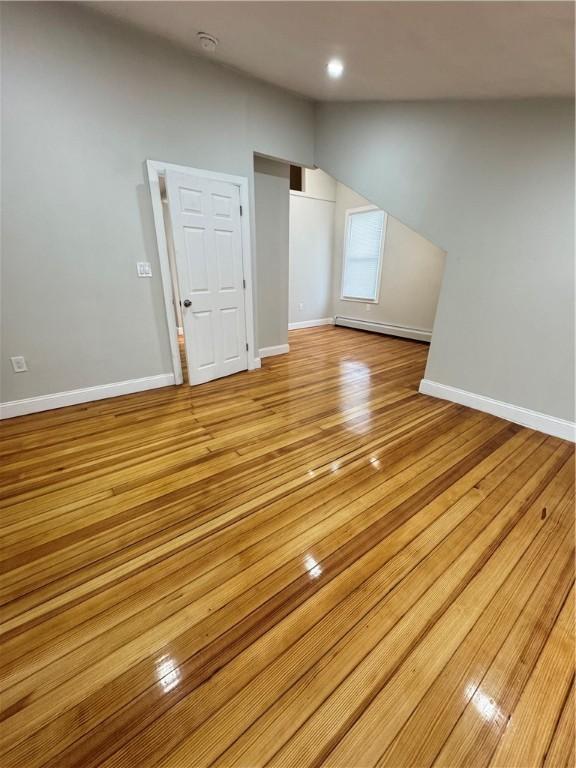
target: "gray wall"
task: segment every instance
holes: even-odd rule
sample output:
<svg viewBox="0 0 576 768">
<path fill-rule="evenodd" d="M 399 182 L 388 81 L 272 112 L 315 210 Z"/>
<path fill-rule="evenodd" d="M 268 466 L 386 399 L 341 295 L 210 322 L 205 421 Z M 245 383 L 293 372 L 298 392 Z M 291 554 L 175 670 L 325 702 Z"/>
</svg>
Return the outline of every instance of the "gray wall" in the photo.
<svg viewBox="0 0 576 768">
<path fill-rule="evenodd" d="M 253 151 L 308 165 L 313 164 L 313 108 L 310 103 L 225 69 L 71 3 L 2 3 L 2 171 L 3 197 L 2 244 L 2 314 L 1 399 L 5 401 L 170 372 L 171 363 L 151 207 L 143 163 L 149 158 L 249 177 L 253 196 Z M 25 355 L 30 372 L 13 375 L 9 362 L 11 355 Z M 136 261 L 152 261 L 153 280 L 136 278 Z M 257 329 L 275 321 L 258 312 Z"/>
<path fill-rule="evenodd" d="M 432 332 L 445 264 L 445 252 L 392 216 L 388 214 L 386 232 L 382 262 L 379 300 L 377 304 L 341 299 L 342 264 L 347 210 L 373 204 L 344 185 L 338 182 L 336 197 L 334 245 L 334 257 L 333 314 L 338 316 Z"/>
<path fill-rule="evenodd" d="M 447 261 L 426 373 L 426 378 L 561 418 L 574 419 L 573 102 L 558 100 L 535 100 L 511 102 L 391 103 L 320 104 L 317 110 L 316 164 L 448 252 Z"/>
<path fill-rule="evenodd" d="M 288 340 L 288 279 L 289 219 L 289 165 L 276 162 L 255 156 L 254 165 L 257 270 L 259 279 L 257 287 L 258 327 L 259 348 L 286 345 Z"/>
<path fill-rule="evenodd" d="M 574 411 L 573 104 L 566 101 L 370 104 L 319 104 L 313 157 L 314 110 L 310 103 L 220 67 L 71 3 L 2 3 L 2 283 L 1 396 L 3 401 L 168 372 L 171 366 L 152 217 L 143 161 L 150 158 L 247 176 L 254 194 L 253 151 L 307 165 L 317 164 L 449 253 L 427 371 L 429 379 L 571 420 Z M 8 357 L 22 354 L 29 361 L 30 373 L 12 374 Z M 151 260 L 154 274 L 152 281 L 135 277 L 137 260 Z M 275 322 L 256 307 L 258 329 Z M 257 282 L 262 261 L 255 264 Z"/>
</svg>

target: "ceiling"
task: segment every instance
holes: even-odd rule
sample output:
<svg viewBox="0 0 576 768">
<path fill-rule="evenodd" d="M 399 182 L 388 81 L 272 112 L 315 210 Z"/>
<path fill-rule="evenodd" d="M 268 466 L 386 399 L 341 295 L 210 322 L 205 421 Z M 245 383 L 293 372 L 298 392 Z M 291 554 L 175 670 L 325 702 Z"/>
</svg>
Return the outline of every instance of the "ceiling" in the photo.
<svg viewBox="0 0 576 768">
<path fill-rule="evenodd" d="M 197 53 L 315 100 L 392 100 L 548 97 L 573 95 L 574 49 L 574 5 L 570 2 L 329 2 L 247 2 L 215 2 L 95 2 L 85 3 L 93 8 L 168 39 Z M 220 43 L 214 55 L 202 52 L 195 34 L 200 30 L 218 37 Z M 342 79 L 329 81 L 325 71 L 327 61 L 336 55 L 346 63 Z"/>
</svg>

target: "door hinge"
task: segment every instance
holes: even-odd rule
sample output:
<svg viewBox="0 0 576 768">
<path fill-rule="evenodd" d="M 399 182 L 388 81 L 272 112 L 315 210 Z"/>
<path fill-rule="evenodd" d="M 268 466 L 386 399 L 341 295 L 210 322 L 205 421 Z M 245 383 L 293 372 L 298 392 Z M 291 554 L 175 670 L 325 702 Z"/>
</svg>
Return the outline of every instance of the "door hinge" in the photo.
<svg viewBox="0 0 576 768">
<path fill-rule="evenodd" d="M 239 206 L 240 212 L 240 216 L 243 216 L 243 209 L 242 205 Z"/>
<path fill-rule="evenodd" d="M 247 280 L 243 279 L 243 289 L 246 290 L 246 281 Z"/>
<path fill-rule="evenodd" d="M 246 343 L 246 351 L 250 350 L 249 349 L 249 345 L 250 344 Z"/>
</svg>

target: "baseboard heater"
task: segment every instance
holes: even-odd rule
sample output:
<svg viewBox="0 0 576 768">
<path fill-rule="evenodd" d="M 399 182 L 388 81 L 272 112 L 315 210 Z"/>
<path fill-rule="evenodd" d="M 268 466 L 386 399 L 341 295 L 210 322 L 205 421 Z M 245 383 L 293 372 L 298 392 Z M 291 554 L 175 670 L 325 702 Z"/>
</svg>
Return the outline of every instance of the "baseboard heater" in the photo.
<svg viewBox="0 0 576 768">
<path fill-rule="evenodd" d="M 431 339 L 431 331 L 387 324 L 356 319 L 339 316 L 335 316 L 335 325 L 369 331 L 388 335 L 392 335 L 427 342 L 429 343 Z"/>
</svg>

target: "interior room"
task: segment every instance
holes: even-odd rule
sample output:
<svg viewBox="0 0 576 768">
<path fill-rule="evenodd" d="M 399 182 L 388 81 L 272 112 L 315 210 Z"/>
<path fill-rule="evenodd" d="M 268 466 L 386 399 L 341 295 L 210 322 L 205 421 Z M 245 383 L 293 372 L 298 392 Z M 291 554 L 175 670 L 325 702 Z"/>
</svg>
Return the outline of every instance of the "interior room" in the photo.
<svg viewBox="0 0 576 768">
<path fill-rule="evenodd" d="M 445 252 L 363 197 L 319 169 L 304 169 L 304 182 L 300 189 L 290 191 L 289 269 L 289 330 L 333 324 L 430 342 L 444 270 Z"/>
<path fill-rule="evenodd" d="M 0 595 L 0 763 L 3 768 L 175 768 L 283 766 L 287 768 L 574 768 L 574 529 L 575 521 L 574 6 L 573 2 L 379 1 L 112 2 L 1 2 L 0 504 L 2 537 Z"/>
</svg>

